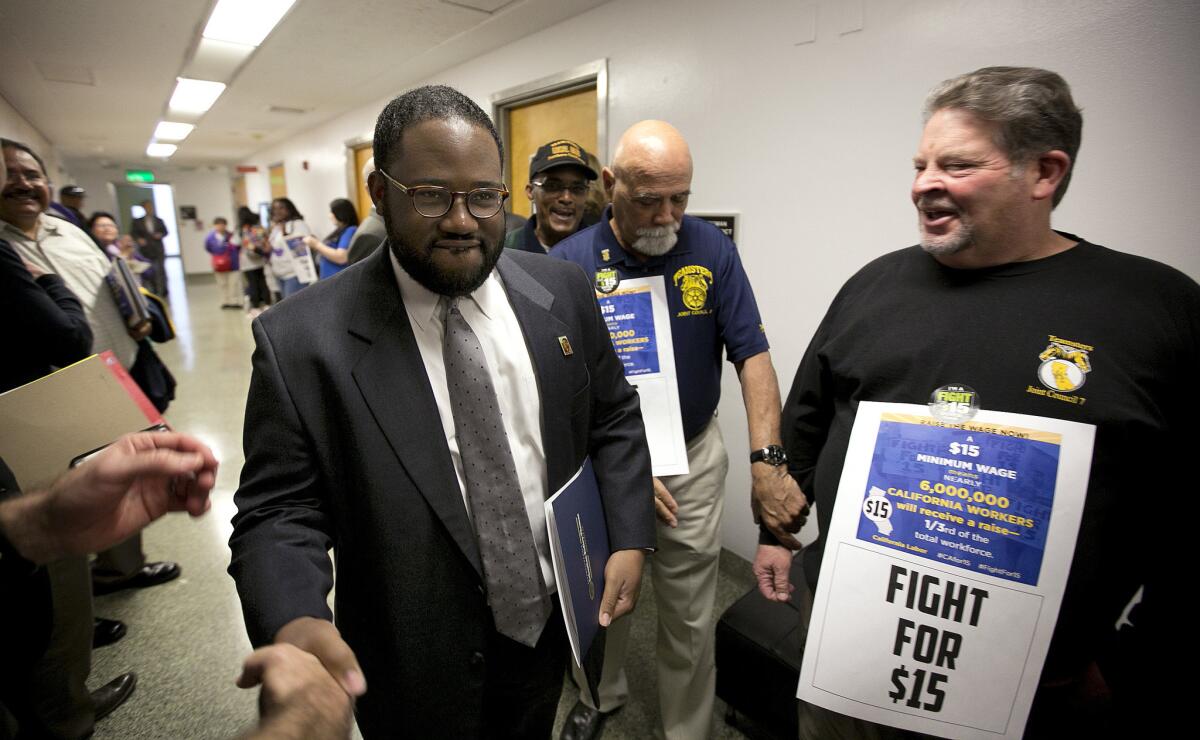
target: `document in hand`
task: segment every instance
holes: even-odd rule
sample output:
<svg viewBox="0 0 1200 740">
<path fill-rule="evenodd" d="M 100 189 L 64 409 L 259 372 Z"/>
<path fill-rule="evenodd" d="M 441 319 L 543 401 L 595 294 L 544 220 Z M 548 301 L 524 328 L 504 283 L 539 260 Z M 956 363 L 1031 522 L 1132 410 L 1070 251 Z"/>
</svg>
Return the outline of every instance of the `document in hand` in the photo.
<svg viewBox="0 0 1200 740">
<path fill-rule="evenodd" d="M 546 501 L 545 506 L 550 546 L 562 610 L 574 659 L 580 666 L 599 630 L 599 615 L 604 586 L 604 572 L 610 553 L 606 522 L 597 482 L 589 457 L 580 469 L 559 491 Z"/>
<path fill-rule="evenodd" d="M 23 489 L 27 490 L 35 484 L 49 482 L 69 468 L 74 459 L 103 447 L 124 434 L 163 424 L 161 416 L 112 353 L 105 351 L 0 395 L 0 454 Z"/>
<path fill-rule="evenodd" d="M 126 260 L 118 256 L 113 262 L 106 280 L 121 314 L 130 328 L 136 328 L 151 320 L 150 310 L 147 304 L 146 299 L 141 293 L 138 281 Z"/>
</svg>

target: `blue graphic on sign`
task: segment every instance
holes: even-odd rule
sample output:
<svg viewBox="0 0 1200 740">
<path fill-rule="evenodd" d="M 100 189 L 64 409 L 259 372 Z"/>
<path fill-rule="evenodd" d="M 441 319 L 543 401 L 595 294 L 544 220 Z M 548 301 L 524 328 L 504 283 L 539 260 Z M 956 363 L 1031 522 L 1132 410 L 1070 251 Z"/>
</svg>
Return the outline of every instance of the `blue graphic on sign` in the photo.
<svg viewBox="0 0 1200 740">
<path fill-rule="evenodd" d="M 626 377 L 647 374 L 658 373 L 660 369 L 653 314 L 651 294 L 647 290 L 622 294 L 598 296 L 598 301 L 617 355 L 622 363 Z"/>
<path fill-rule="evenodd" d="M 880 426 L 858 527 L 857 538 L 946 564 L 1030 585 L 1037 585 L 1048 530 L 1059 458 L 1059 445 L 1007 435 L 883 420 Z"/>
</svg>

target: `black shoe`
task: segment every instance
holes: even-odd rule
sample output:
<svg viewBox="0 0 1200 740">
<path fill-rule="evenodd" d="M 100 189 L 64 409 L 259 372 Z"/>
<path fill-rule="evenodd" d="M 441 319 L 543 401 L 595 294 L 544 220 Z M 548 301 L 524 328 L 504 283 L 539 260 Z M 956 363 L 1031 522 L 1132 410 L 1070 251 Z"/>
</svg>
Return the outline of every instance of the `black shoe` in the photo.
<svg viewBox="0 0 1200 740">
<path fill-rule="evenodd" d="M 113 644 L 125 636 L 127 629 L 125 624 L 118 620 L 114 620 L 97 617 L 94 618 L 93 633 L 93 648 L 97 648 Z"/>
<path fill-rule="evenodd" d="M 180 574 L 181 570 L 177 563 L 167 561 L 146 563 L 139 571 L 129 578 L 117 581 L 93 581 L 93 593 L 99 595 L 106 594 L 129 588 L 144 588 L 159 585 L 177 578 Z"/>
<path fill-rule="evenodd" d="M 605 720 L 617 711 L 603 712 L 589 707 L 578 700 L 567 715 L 558 740 L 594 740 L 601 737 Z"/>
<path fill-rule="evenodd" d="M 91 692 L 91 697 L 94 704 L 95 721 L 99 721 L 107 716 L 127 699 L 133 692 L 137 682 L 136 673 L 130 672 L 119 676 L 95 691 Z"/>
</svg>

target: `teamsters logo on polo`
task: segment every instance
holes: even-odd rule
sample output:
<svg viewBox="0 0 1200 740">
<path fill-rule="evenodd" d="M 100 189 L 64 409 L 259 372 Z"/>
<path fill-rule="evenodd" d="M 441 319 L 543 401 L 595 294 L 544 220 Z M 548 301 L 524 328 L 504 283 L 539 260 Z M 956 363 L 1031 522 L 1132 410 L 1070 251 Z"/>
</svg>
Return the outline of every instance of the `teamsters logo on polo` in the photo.
<svg viewBox="0 0 1200 740">
<path fill-rule="evenodd" d="M 1037 356 L 1041 363 L 1037 370 L 1038 378 L 1044 388 L 1039 388 L 1031 385 L 1026 388 L 1027 392 L 1083 406 L 1087 399 L 1069 394 L 1073 393 L 1083 386 L 1091 370 L 1090 353 L 1095 350 L 1093 346 L 1049 334 L 1047 347 Z"/>
<path fill-rule="evenodd" d="M 683 304 L 689 310 L 678 315 L 692 315 L 711 312 L 703 310 L 707 300 L 708 289 L 713 282 L 713 276 L 710 270 L 702 266 L 696 265 L 690 265 L 681 268 L 673 274 L 673 282 L 680 290 Z"/>
</svg>

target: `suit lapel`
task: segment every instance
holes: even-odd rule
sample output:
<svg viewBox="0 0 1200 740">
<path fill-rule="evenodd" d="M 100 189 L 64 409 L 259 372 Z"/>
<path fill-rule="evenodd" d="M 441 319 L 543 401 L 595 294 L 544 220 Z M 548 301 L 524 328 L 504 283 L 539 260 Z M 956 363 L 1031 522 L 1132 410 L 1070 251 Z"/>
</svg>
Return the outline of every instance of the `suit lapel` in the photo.
<svg viewBox="0 0 1200 740">
<path fill-rule="evenodd" d="M 349 331 L 371 344 L 352 370 L 353 378 L 389 444 L 418 489 L 482 579 L 481 563 L 475 534 L 467 515 L 451 458 L 441 429 L 438 410 L 390 262 L 390 249 L 386 241 L 373 257 L 364 277 Z"/>
<path fill-rule="evenodd" d="M 558 338 L 571 335 L 566 325 L 550 312 L 555 296 L 505 254 L 496 265 L 504 282 L 507 294 L 523 333 L 534 368 L 541 401 L 541 431 L 547 467 L 549 493 L 556 491 L 575 471 L 570 452 L 571 433 L 569 407 L 571 390 L 560 380 L 570 376 L 561 365 L 566 362 L 584 362 L 581 354 L 566 355 Z"/>
</svg>

